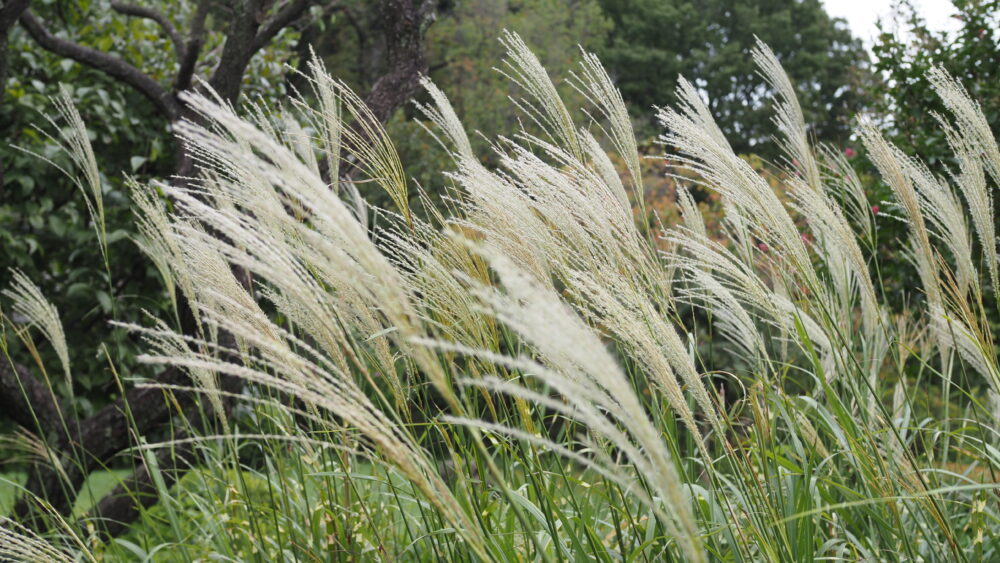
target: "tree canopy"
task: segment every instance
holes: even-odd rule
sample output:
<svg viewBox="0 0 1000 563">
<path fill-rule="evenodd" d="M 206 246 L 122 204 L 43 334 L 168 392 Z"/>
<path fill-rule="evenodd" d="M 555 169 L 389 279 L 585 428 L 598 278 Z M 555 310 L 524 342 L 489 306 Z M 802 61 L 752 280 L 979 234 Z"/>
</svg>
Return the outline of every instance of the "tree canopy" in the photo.
<svg viewBox="0 0 1000 563">
<path fill-rule="evenodd" d="M 601 52 L 602 59 L 611 68 L 617 84 L 637 115 L 650 116 L 652 107 L 673 104 L 678 75 L 688 78 L 703 94 L 722 129 L 728 134 L 736 151 L 774 155 L 775 150 L 765 144 L 770 134 L 770 112 L 766 102 L 768 88 L 751 65 L 747 65 L 745 56 L 758 37 L 771 46 L 796 86 L 812 134 L 822 141 L 841 142 L 849 136 L 852 116 L 865 105 L 864 83 L 869 61 L 860 41 L 853 37 L 843 21 L 828 16 L 820 0 L 764 0 L 752 2 L 729 0 L 602 0 L 603 11 L 613 24 L 607 45 Z"/>
</svg>

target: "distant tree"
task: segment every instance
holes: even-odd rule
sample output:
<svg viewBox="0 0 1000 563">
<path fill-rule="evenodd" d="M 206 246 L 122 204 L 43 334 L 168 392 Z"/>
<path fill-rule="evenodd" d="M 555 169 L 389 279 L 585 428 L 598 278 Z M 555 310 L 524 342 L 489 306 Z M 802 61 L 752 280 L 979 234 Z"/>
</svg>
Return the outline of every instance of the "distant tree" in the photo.
<svg viewBox="0 0 1000 563">
<path fill-rule="evenodd" d="M 883 79 L 875 90 L 873 112 L 878 116 L 885 116 L 882 125 L 889 131 L 893 141 L 908 154 L 918 154 L 931 164 L 952 158 L 946 140 L 932 113 L 945 114 L 944 106 L 924 76 L 934 66 L 942 67 L 962 83 L 980 104 L 987 119 L 995 134 L 1000 132 L 1000 59 L 997 55 L 997 46 L 1000 42 L 1000 0 L 953 0 L 954 18 L 962 23 L 956 32 L 932 31 L 909 0 L 899 1 L 894 31 L 889 22 L 880 22 L 880 34 L 873 50 L 875 57 L 874 69 Z"/>
<path fill-rule="evenodd" d="M 905 153 L 920 158 L 933 168 L 948 166 L 957 172 L 957 163 L 935 115 L 948 115 L 944 104 L 925 76 L 932 67 L 942 67 L 960 82 L 980 105 L 994 135 L 1000 133 L 1000 59 L 997 55 L 997 46 L 1000 42 L 1000 0 L 953 0 L 953 17 L 962 23 L 956 31 L 933 31 L 910 0 L 898 0 L 893 18 L 879 22 L 880 33 L 873 48 L 874 59 L 873 68 L 879 79 L 874 85 L 870 113 L 892 142 Z M 912 287 L 914 274 L 908 265 L 884 260 L 883 276 L 887 293 L 899 308 L 908 305 L 902 301 Z M 879 224 L 880 247 L 886 255 L 906 251 L 894 242 L 906 239 L 907 224 L 888 217 Z M 877 205 L 893 199 L 888 184 L 876 180 L 875 169 L 863 158 L 857 165 L 868 166 L 870 173 L 870 200 Z M 1000 318 L 990 317 L 995 333 L 1000 327 Z"/>
<path fill-rule="evenodd" d="M 807 121 L 813 128 L 812 132 L 819 140 L 839 142 L 849 137 L 851 117 L 863 106 L 868 59 L 861 42 L 852 36 L 843 20 L 830 17 L 818 0 L 600 0 L 605 13 L 615 24 L 601 58 L 613 72 L 624 95 L 638 115 L 651 116 L 651 107 L 673 104 L 677 75 L 682 75 L 706 93 L 712 112 L 739 152 L 755 152 L 772 157 L 777 151 L 768 141 L 771 132 L 770 111 L 763 103 L 768 88 L 747 59 L 756 35 L 774 50 L 797 88 Z"/>
<path fill-rule="evenodd" d="M 598 0 L 441 0 L 437 7 L 437 19 L 427 32 L 428 75 L 448 96 L 469 132 L 474 148 L 487 162 L 494 155 L 481 135 L 472 134 L 478 130 L 488 136 L 517 132 L 521 115 L 509 110 L 508 96 L 516 94 L 509 80 L 494 69 L 506 52 L 498 39 L 505 29 L 518 33 L 534 50 L 559 87 L 579 59 L 578 46 L 591 51 L 599 50 L 610 29 L 609 21 L 602 13 Z M 366 91 L 381 71 L 385 46 L 379 35 L 370 33 L 372 14 L 366 7 L 367 0 L 352 0 L 339 3 L 331 21 L 320 31 L 317 25 L 315 47 L 330 68 L 336 68 L 339 76 L 358 91 Z M 440 171 L 448 169 L 449 156 L 415 120 L 421 117 L 411 104 L 388 123 L 388 131 L 396 141 L 407 174 L 435 195 L 443 179 Z M 572 110 L 583 101 L 569 86 L 560 89 Z M 387 204 L 385 193 L 364 194 L 375 204 Z"/>
</svg>

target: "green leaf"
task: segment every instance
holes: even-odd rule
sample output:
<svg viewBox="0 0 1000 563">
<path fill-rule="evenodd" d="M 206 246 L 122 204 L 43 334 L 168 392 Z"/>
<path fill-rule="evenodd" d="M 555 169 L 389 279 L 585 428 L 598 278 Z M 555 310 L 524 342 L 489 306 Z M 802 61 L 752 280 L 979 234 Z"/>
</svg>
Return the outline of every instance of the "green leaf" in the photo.
<svg viewBox="0 0 1000 563">
<path fill-rule="evenodd" d="M 82 295 L 89 295 L 91 292 L 91 287 L 89 284 L 81 282 L 77 282 L 72 284 L 67 288 L 66 293 L 66 297 L 76 297 Z"/>
<path fill-rule="evenodd" d="M 98 302 L 101 308 L 104 313 L 110 313 L 112 309 L 112 301 L 110 296 L 107 292 L 103 291 L 98 291 L 96 295 Z"/>
<path fill-rule="evenodd" d="M 49 215 L 49 226 L 51 230 L 55 235 L 59 237 L 63 237 L 66 233 L 66 225 L 64 221 L 57 215 Z"/>
</svg>

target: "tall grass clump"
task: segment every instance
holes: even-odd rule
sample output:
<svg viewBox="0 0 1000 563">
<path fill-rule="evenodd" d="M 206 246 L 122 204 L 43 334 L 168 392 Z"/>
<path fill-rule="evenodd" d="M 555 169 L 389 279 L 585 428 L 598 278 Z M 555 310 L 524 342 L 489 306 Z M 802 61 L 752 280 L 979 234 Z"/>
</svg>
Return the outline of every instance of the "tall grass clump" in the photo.
<svg viewBox="0 0 1000 563">
<path fill-rule="evenodd" d="M 443 206 L 434 209 L 426 192 L 408 189 L 392 144 L 354 95 L 314 62 L 309 79 L 318 105 L 300 98 L 279 114 L 256 112 L 251 120 L 203 95 L 184 94 L 198 118 L 176 126 L 199 163 L 199 178 L 185 184 L 134 184 L 143 247 L 168 284 L 194 311 L 198 328 L 185 334 L 163 322 L 131 327 L 149 343 L 142 362 L 180 367 L 220 415 L 226 400 L 238 405 L 213 434 L 190 425 L 191 436 L 143 446 L 148 452 L 195 442 L 198 467 L 160 495 L 160 504 L 118 542 L 87 544 L 90 551 L 109 557 L 260 559 L 757 561 L 766 560 L 966 561 L 1000 558 L 996 485 L 1000 374 L 992 335 L 997 317 L 997 261 L 993 191 L 1000 176 L 1000 153 L 978 106 L 954 79 L 937 69 L 928 76 L 951 114 L 938 117 L 959 167 L 936 169 L 895 147 L 868 121 L 858 130 L 871 160 L 893 194 L 892 210 L 873 215 L 861 179 L 837 148 L 817 145 L 809 134 L 791 82 L 771 50 L 759 43 L 752 58 L 774 91 L 776 141 L 785 155 L 776 165 L 777 189 L 732 149 L 696 87 L 681 78 L 677 107 L 658 110 L 667 156 L 720 196 L 726 214 L 720 229 L 708 229 L 688 188 L 677 190 L 683 224 L 654 227 L 644 209 L 641 164 L 626 106 L 597 58 L 587 52 L 571 84 L 593 105 L 578 123 L 560 100 L 556 86 L 519 37 L 506 33 L 503 72 L 526 93 L 511 100 L 536 126 L 492 141 L 498 167 L 483 166 L 446 95 L 426 79 L 425 125 L 452 154 L 454 167 L 442 175 Z M 59 345 L 45 301 L 20 277 L 9 295 Z M 887 297 L 882 274 L 889 260 L 909 277 L 905 310 Z M 880 248 L 879 223 L 904 220 L 908 239 Z M 368 207 L 355 185 L 388 190 L 393 209 Z M 28 550 L 44 550 L 20 529 L 8 528 Z M 244 383 L 238 396 L 224 390 L 223 378 Z M 63 552 L 36 551 L 57 561 Z"/>
</svg>

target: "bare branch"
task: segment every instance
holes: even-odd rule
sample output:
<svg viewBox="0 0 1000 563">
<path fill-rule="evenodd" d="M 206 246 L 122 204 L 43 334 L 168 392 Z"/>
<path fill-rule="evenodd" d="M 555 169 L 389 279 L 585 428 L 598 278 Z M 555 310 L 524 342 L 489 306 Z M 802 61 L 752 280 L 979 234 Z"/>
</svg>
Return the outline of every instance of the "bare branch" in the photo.
<svg viewBox="0 0 1000 563">
<path fill-rule="evenodd" d="M 260 27 L 254 39 L 253 47 L 255 52 L 265 46 L 284 28 L 288 26 L 298 19 L 309 6 L 314 3 L 314 0 L 291 0 L 284 6 L 271 18 Z"/>
<path fill-rule="evenodd" d="M 47 30 L 40 19 L 35 16 L 29 9 L 21 15 L 20 21 L 34 41 L 43 48 L 61 56 L 66 57 L 101 71 L 131 86 L 150 100 L 159 111 L 172 121 L 179 117 L 181 109 L 180 105 L 168 91 L 152 78 L 121 58 L 56 36 Z"/>
<path fill-rule="evenodd" d="M 222 99 L 235 103 L 239 95 L 245 70 L 254 53 L 253 44 L 261 21 L 266 11 L 263 0 L 245 0 L 240 10 L 235 10 L 229 26 L 226 32 L 226 37 L 218 63 L 208 83 Z"/>
<path fill-rule="evenodd" d="M 10 364 L 6 359 L 0 359 L 0 409 L 18 424 L 27 428 L 36 428 L 39 421 L 43 420 L 51 424 L 60 419 L 60 408 L 55 396 L 50 388 L 30 375 L 25 368 Z"/>
<path fill-rule="evenodd" d="M 246 0 L 242 10 L 237 12 L 226 33 L 226 39 L 219 62 L 209 82 L 212 87 L 223 99 L 235 103 L 239 95 L 243 75 L 252 57 L 283 29 L 294 22 L 314 0 L 291 0 L 269 19 L 265 21 L 268 5 L 265 0 Z"/>
<path fill-rule="evenodd" d="M 151 20 L 158 24 L 169 37 L 174 46 L 176 58 L 180 61 L 185 58 L 185 45 L 182 37 L 176 28 L 164 14 L 152 8 L 122 3 L 115 0 L 111 2 L 112 9 L 124 15 Z"/>
<path fill-rule="evenodd" d="M 6 93 L 5 89 L 7 70 L 8 46 L 8 37 L 10 29 L 16 24 L 22 13 L 26 10 L 30 0 L 6 0 L 0 8 L 0 103 L 2 103 Z M 0 163 L 0 187 L 3 187 L 3 172 L 4 168 L 3 163 Z"/>
<path fill-rule="evenodd" d="M 8 0 L 0 8 L 0 33 L 4 33 L 14 25 L 24 10 L 26 10 L 30 0 Z"/>
<path fill-rule="evenodd" d="M 205 23 L 208 13 L 210 0 L 200 0 L 189 26 L 190 29 L 187 42 L 184 48 L 184 55 L 180 62 L 180 67 L 173 86 L 175 91 L 181 91 L 189 88 L 204 41 Z"/>
</svg>

